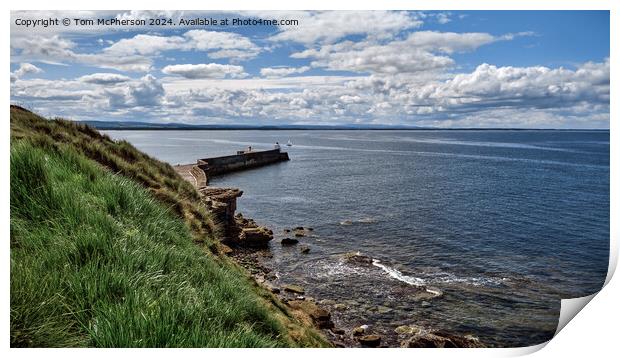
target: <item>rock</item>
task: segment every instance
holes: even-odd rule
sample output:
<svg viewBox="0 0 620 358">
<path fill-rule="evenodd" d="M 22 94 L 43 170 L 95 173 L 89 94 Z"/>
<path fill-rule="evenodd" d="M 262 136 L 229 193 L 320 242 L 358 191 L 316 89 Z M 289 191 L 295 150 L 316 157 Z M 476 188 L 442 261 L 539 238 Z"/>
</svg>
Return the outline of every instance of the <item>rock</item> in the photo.
<svg viewBox="0 0 620 358">
<path fill-rule="evenodd" d="M 333 305 L 333 309 L 340 311 L 345 310 L 348 308 L 346 304 L 340 303 Z"/>
<path fill-rule="evenodd" d="M 422 301 L 421 304 L 422 307 L 427 307 L 431 306 L 431 303 L 427 301 Z"/>
<path fill-rule="evenodd" d="M 311 227 L 307 227 L 306 230 L 309 231 L 313 231 L 315 230 Z"/>
<path fill-rule="evenodd" d="M 337 328 L 333 328 L 332 327 L 331 332 L 338 335 L 342 335 L 345 334 L 345 330 L 343 329 Z"/>
<path fill-rule="evenodd" d="M 298 231 L 302 231 L 305 229 L 301 226 L 298 226 L 294 228 L 294 230 Z"/>
<path fill-rule="evenodd" d="M 277 294 L 281 292 L 280 288 L 279 288 L 275 286 L 271 286 L 270 289 L 271 292 L 275 294 Z"/>
<path fill-rule="evenodd" d="M 373 262 L 372 258 L 361 254 L 358 252 L 348 252 L 350 253 L 345 253 L 343 256 L 344 260 L 348 263 L 363 266 L 371 266 Z"/>
<path fill-rule="evenodd" d="M 378 347 L 380 344 L 381 340 L 381 336 L 377 335 L 367 335 L 358 338 L 359 343 L 363 346 L 368 347 Z"/>
<path fill-rule="evenodd" d="M 304 294 L 305 292 L 304 288 L 300 286 L 296 285 L 284 285 L 283 288 L 285 291 L 300 294 Z"/>
<path fill-rule="evenodd" d="M 271 280 L 272 281 L 277 279 L 277 275 L 276 275 L 272 273 L 269 274 L 265 276 L 267 280 Z"/>
<path fill-rule="evenodd" d="M 297 244 L 299 241 L 300 240 L 289 238 L 285 238 L 281 240 L 281 244 L 285 246 Z"/>
<path fill-rule="evenodd" d="M 296 231 L 294 234 L 295 237 L 304 237 L 305 235 L 303 231 Z"/>
<path fill-rule="evenodd" d="M 403 334 L 412 335 L 420 333 L 422 331 L 420 327 L 403 325 L 394 329 L 394 332 L 398 334 Z"/>
<path fill-rule="evenodd" d="M 330 329 L 334 327 L 334 324 L 331 320 L 331 316 L 330 312 L 318 306 L 314 303 L 310 301 L 295 300 L 293 301 L 289 301 L 289 306 L 304 311 L 311 318 L 313 322 L 318 328 L 323 329 Z"/>
<path fill-rule="evenodd" d="M 353 224 L 351 220 L 343 220 L 345 221 L 341 221 L 340 224 L 341 225 L 345 226 L 349 226 Z"/>
<path fill-rule="evenodd" d="M 306 254 L 310 252 L 310 248 L 306 245 L 302 245 L 300 248 L 300 252 L 304 254 Z"/>
<path fill-rule="evenodd" d="M 289 233 L 292 231 L 289 229 L 284 229 L 284 233 Z"/>
<path fill-rule="evenodd" d="M 336 301 L 329 299 L 324 299 L 319 302 L 319 303 L 323 305 L 335 305 L 336 303 Z"/>
<path fill-rule="evenodd" d="M 377 312 L 380 314 L 385 314 L 391 312 L 392 310 L 391 308 L 384 306 L 378 306 L 377 308 Z"/>
<path fill-rule="evenodd" d="M 368 329 L 368 325 L 362 325 L 357 327 L 352 330 L 352 334 L 355 336 L 360 336 L 364 334 L 367 330 Z"/>
<path fill-rule="evenodd" d="M 243 228 L 239 236 L 239 241 L 242 246 L 257 247 L 263 247 L 267 246 L 268 242 L 273 239 L 273 232 L 265 227 L 258 227 L 254 228 Z"/>
<path fill-rule="evenodd" d="M 463 337 L 444 332 L 439 332 L 414 335 L 413 337 L 409 338 L 401 343 L 401 347 L 406 348 L 482 348 L 486 346 L 476 338 L 469 335 Z"/>
<path fill-rule="evenodd" d="M 333 328 L 335 324 L 331 320 L 331 314 L 326 310 L 315 305 L 316 308 L 308 313 L 311 317 L 317 326 L 317 327 L 322 329 Z"/>
<path fill-rule="evenodd" d="M 233 251 L 233 249 L 226 245 L 222 243 L 220 243 L 217 247 L 218 252 L 222 254 L 227 255 L 231 254 Z"/>
</svg>

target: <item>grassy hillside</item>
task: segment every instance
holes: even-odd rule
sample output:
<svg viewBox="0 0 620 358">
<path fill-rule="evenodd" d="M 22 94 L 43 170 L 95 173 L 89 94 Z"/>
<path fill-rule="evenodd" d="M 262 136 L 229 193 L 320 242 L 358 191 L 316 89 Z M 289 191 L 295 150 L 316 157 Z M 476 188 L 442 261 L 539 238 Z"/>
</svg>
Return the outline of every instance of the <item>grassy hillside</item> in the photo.
<svg viewBox="0 0 620 358">
<path fill-rule="evenodd" d="M 114 141 L 109 137 L 88 126 L 61 119 L 50 121 L 19 107 L 11 106 L 11 137 L 12 141 L 27 139 L 37 146 L 51 149 L 65 147 L 70 148 L 107 168 L 111 171 L 127 177 L 139 183 L 148 190 L 159 200 L 183 218 L 195 235 L 194 239 L 201 242 L 214 243 L 210 240 L 217 236 L 218 227 L 204 208 L 198 194 L 191 185 L 180 177 L 169 164 L 161 162 L 139 151 L 126 141 Z"/>
<path fill-rule="evenodd" d="M 199 220 L 208 217 L 192 187 L 185 184 L 167 165 L 155 161 L 123 142 L 116 143 L 89 128 L 62 121 L 46 121 L 22 109 L 11 108 L 12 135 L 10 167 L 11 193 L 11 346 L 64 347 L 77 346 L 114 347 L 243 347 L 320 346 L 328 344 L 316 331 L 298 321 L 268 293 L 249 279 L 246 273 L 226 258 L 212 253 L 202 241 L 215 243 L 218 234 L 212 222 Z"/>
</svg>

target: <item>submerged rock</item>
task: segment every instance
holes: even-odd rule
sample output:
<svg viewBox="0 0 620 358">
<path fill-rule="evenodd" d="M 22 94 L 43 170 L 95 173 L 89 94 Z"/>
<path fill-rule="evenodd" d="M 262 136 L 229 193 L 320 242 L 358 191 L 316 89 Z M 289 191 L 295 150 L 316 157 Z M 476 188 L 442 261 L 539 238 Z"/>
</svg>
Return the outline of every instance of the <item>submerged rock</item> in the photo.
<svg viewBox="0 0 620 358">
<path fill-rule="evenodd" d="M 391 312 L 392 310 L 391 308 L 384 306 L 378 306 L 376 309 L 379 314 L 385 314 Z"/>
<path fill-rule="evenodd" d="M 415 326 L 401 325 L 394 329 L 394 332 L 398 334 L 402 334 L 413 335 L 422 332 L 422 328 Z"/>
<path fill-rule="evenodd" d="M 300 294 L 304 294 L 305 292 L 304 288 L 300 286 L 296 285 L 284 285 L 283 288 L 285 291 Z"/>
<path fill-rule="evenodd" d="M 381 336 L 372 334 L 374 335 L 368 335 L 358 338 L 359 343 L 363 346 L 368 347 L 378 347 L 380 344 L 381 340 Z"/>
<path fill-rule="evenodd" d="M 370 257 L 363 255 L 358 252 L 351 252 L 343 254 L 343 257 L 346 263 L 353 264 L 363 266 L 371 266 L 374 260 Z"/>
<path fill-rule="evenodd" d="M 294 245 L 298 243 L 299 241 L 299 240 L 291 238 L 285 238 L 281 240 L 281 244 L 285 246 L 290 245 Z"/>
<path fill-rule="evenodd" d="M 486 346 L 480 342 L 477 338 L 470 335 L 464 336 L 459 336 L 445 332 L 438 331 L 433 333 L 419 334 L 415 335 L 407 339 L 401 343 L 401 347 L 406 348 L 484 348 Z"/>
<path fill-rule="evenodd" d="M 340 328 L 333 328 L 332 327 L 331 332 L 338 335 L 342 335 L 345 334 L 345 330 Z"/>
<path fill-rule="evenodd" d="M 340 311 L 346 310 L 348 308 L 346 304 L 340 303 L 338 303 L 333 305 L 333 309 Z"/>
<path fill-rule="evenodd" d="M 306 254 L 310 252 L 310 248 L 306 245 L 302 245 L 300 248 L 300 252 L 304 254 Z"/>
</svg>

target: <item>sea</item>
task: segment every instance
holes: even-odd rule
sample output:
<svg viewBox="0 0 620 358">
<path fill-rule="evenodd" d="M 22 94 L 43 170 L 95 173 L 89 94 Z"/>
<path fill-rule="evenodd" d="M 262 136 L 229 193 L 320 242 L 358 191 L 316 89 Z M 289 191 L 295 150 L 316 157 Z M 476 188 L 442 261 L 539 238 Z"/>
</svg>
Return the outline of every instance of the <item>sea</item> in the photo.
<svg viewBox="0 0 620 358">
<path fill-rule="evenodd" d="M 609 131 L 545 130 L 232 130 L 132 131 L 104 131 L 114 139 L 125 139 L 148 154 L 174 165 L 195 162 L 199 158 L 228 155 L 251 146 L 255 150 L 272 149 L 277 141 L 289 153 L 290 161 L 212 178 L 209 185 L 240 188 L 244 193 L 238 200 L 238 211 L 273 229 L 275 236 L 265 260 L 277 276 L 278 284 L 299 284 L 306 288 L 305 294 L 329 305 L 336 325 L 348 329 L 365 323 L 374 332 L 386 335 L 391 345 L 399 345 L 393 329 L 406 324 L 427 331 L 442 330 L 475 337 L 487 345 L 502 347 L 532 346 L 551 339 L 557 327 L 561 299 L 589 295 L 600 290 L 607 276 L 610 238 L 610 156 Z M 297 246 L 281 246 L 280 240 L 293 234 L 284 231 L 299 226 L 310 227 L 299 240 L 311 250 L 303 255 Z M 373 261 L 353 260 L 353 254 Z"/>
</svg>

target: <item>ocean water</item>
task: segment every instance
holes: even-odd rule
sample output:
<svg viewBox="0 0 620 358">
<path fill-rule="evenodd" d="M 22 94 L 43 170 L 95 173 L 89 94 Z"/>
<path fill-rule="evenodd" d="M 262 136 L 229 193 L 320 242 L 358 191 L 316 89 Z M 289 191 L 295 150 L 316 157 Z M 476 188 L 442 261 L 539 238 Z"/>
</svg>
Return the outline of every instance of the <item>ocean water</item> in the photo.
<svg viewBox="0 0 620 358">
<path fill-rule="evenodd" d="M 270 149 L 274 143 L 292 141 L 293 147 L 283 147 L 289 154 L 291 161 L 211 179 L 211 185 L 238 187 L 245 192 L 238 202 L 238 211 L 273 229 L 277 237 L 271 244 L 272 257 L 266 262 L 277 272 L 279 283 L 304 284 L 308 296 L 317 297 L 332 305 L 335 324 L 347 329 L 368 323 L 374 331 L 388 335 L 387 342 L 397 346 L 394 327 L 404 324 L 474 335 L 487 344 L 498 346 L 528 346 L 551 339 L 557 325 L 561 299 L 587 295 L 601 289 L 607 272 L 609 252 L 609 131 L 433 131 L 106 131 L 111 137 L 127 139 L 138 148 L 170 164 L 189 163 L 201 157 L 227 155 L 250 145 L 256 149 Z M 313 231 L 300 240 L 311 248 L 310 254 L 301 254 L 298 247 L 282 247 L 278 242 L 288 235 L 282 230 L 297 226 L 313 227 Z M 356 252 L 373 259 L 373 265 L 359 265 L 344 259 L 346 253 Z"/>
</svg>

